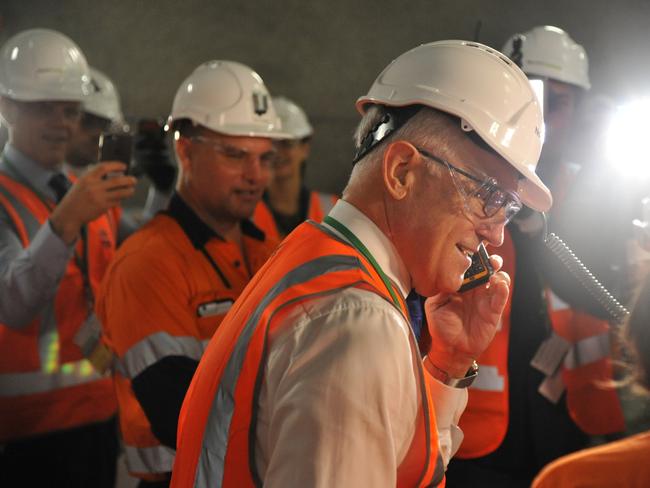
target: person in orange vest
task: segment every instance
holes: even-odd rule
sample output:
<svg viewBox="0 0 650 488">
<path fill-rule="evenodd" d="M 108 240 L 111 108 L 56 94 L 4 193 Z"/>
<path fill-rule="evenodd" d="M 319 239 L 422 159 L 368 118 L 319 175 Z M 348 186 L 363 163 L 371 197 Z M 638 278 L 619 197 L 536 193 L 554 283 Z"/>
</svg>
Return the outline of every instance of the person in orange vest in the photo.
<svg viewBox="0 0 650 488">
<path fill-rule="evenodd" d="M 444 486 L 444 469 L 463 437 L 457 425 L 467 399 L 467 388 L 478 374 L 474 361 L 493 337 L 509 292 L 509 277 L 500 271 L 469 292 L 457 293 L 481 241 L 500 246 L 506 222 L 525 204 L 544 211 L 551 206 L 551 194 L 534 172 L 541 147 L 542 116 L 539 104 L 523 72 L 501 54 L 485 45 L 464 41 L 441 41 L 418 46 L 395 59 L 356 103 L 362 117 L 355 137 L 358 150 L 346 190 L 322 223 L 306 222 L 295 229 L 247 286 L 211 340 L 195 374 L 181 411 L 172 487 L 333 486 Z M 429 299 L 425 304 L 432 344 L 421 351 L 410 328 L 405 298 L 412 288 Z M 493 255 L 491 262 L 498 269 L 502 260 Z"/>
<path fill-rule="evenodd" d="M 291 136 L 278 142 L 279 157 L 275 165 L 270 185 L 264 195 L 263 200 L 256 208 L 253 220 L 266 234 L 278 240 L 282 239 L 301 223 L 308 219 L 320 222 L 331 209 L 337 198 L 333 195 L 307 189 L 303 182 L 307 159 L 310 152 L 313 129 L 303 109 L 292 101 L 284 97 L 273 97 L 273 103 L 282 122 L 283 130 Z"/>
<path fill-rule="evenodd" d="M 174 134 L 176 156 L 180 169 L 176 190 L 166 211 L 159 214 L 123 243 L 107 273 L 98 298 L 97 311 L 103 326 L 105 341 L 116 356 L 114 378 L 119 406 L 120 425 L 125 447 L 126 463 L 130 473 L 140 479 L 140 487 L 168 486 L 174 458 L 177 424 L 181 404 L 205 346 L 244 287 L 277 245 L 249 220 L 268 183 L 277 154 L 274 141 L 284 137 L 269 94 L 259 75 L 250 68 L 237 62 L 219 60 L 204 63 L 191 73 L 177 90 L 168 124 Z"/>
<path fill-rule="evenodd" d="M 97 165 L 72 182 L 62 171 L 66 150 L 80 118 L 82 101 L 88 92 L 89 71 L 84 55 L 74 42 L 59 32 L 43 29 L 31 29 L 12 36 L 0 50 L 0 112 L 9 132 L 9 140 L 0 158 L 0 486 L 21 486 L 112 487 L 115 479 L 117 444 L 115 419 L 116 401 L 110 378 L 96 372 L 89 360 L 100 362 L 102 350 L 98 341 L 99 325 L 93 312 L 93 302 L 101 279 L 115 250 L 116 229 L 109 210 L 134 193 L 135 178 L 121 174 L 126 166 L 121 162 L 107 162 Z"/>
<path fill-rule="evenodd" d="M 624 488 L 633 488 L 647 486 L 650 481 L 650 465 L 647 461 L 650 448 L 650 431 L 646 431 L 618 441 L 576 452 L 558 459 L 544 468 L 533 482 L 532 488 L 569 488 L 577 486 L 593 488 L 617 487 Z M 632 359 L 630 371 L 630 380 L 636 380 L 640 395 L 646 395 L 650 389 L 650 336 L 647 331 L 650 324 L 650 280 L 646 279 L 637 298 L 633 311 L 626 324 L 623 335 Z"/>
<path fill-rule="evenodd" d="M 622 431 L 625 427 L 620 403 L 616 391 L 601 386 L 612 378 L 608 321 L 589 313 L 592 309 L 576 308 L 567 302 L 588 299 L 594 301 L 576 280 L 568 281 L 569 296 L 556 293 L 559 278 L 549 271 L 560 267 L 562 280 L 568 273 L 561 263 L 545 249 L 542 234 L 545 230 L 541 214 L 523 211 L 507 229 L 503 250 L 504 268 L 512 277 L 512 294 L 494 340 L 478 361 L 484 374 L 470 389 L 468 406 L 461 421 L 465 439 L 448 472 L 448 487 L 528 487 L 539 469 L 555 458 L 583 447 L 589 442 L 589 435 L 602 435 Z M 551 224 L 558 209 L 561 214 L 576 175 L 575 165 L 567 164 L 558 148 L 566 145 L 565 135 L 573 121 L 579 99 L 589 87 L 587 59 L 584 49 L 559 28 L 544 25 L 511 37 L 502 51 L 520 66 L 529 78 L 544 82 L 546 140 L 539 165 L 539 172 L 549 184 L 555 198 Z"/>
</svg>

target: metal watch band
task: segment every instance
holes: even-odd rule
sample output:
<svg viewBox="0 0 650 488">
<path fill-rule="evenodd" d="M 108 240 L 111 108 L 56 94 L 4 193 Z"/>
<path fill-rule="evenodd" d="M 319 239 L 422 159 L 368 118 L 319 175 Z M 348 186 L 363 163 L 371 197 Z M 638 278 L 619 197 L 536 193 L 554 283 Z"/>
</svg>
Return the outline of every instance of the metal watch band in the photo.
<svg viewBox="0 0 650 488">
<path fill-rule="evenodd" d="M 449 376 L 447 372 L 437 367 L 428 357 L 426 359 L 432 368 L 428 369 L 437 380 L 448 386 L 456 388 L 467 388 L 472 384 L 478 375 L 479 367 L 475 360 L 463 378 L 453 378 Z"/>
</svg>

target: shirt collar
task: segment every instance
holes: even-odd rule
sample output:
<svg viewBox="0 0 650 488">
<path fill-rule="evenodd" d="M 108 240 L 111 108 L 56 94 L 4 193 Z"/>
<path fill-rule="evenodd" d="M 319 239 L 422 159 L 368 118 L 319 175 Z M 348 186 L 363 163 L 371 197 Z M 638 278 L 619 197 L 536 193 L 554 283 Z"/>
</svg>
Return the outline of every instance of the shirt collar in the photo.
<svg viewBox="0 0 650 488">
<path fill-rule="evenodd" d="M 0 163 L 0 168 L 7 170 L 6 160 L 11 166 L 8 172 L 12 173 L 11 168 L 15 169 L 19 174 L 31 187 L 45 196 L 55 201 L 57 195 L 49 185 L 50 178 L 58 171 L 45 168 L 36 161 L 30 158 L 16 148 L 12 144 L 7 143 L 3 151 L 3 159 Z"/>
<path fill-rule="evenodd" d="M 170 201 L 168 208 L 164 213 L 176 220 L 190 240 L 195 248 L 199 249 L 205 246 L 210 239 L 215 238 L 225 242 L 225 239 L 204 223 L 189 205 L 175 192 Z M 242 233 L 247 236 L 264 242 L 265 234 L 253 224 L 250 220 L 245 219 L 240 222 Z"/>
<path fill-rule="evenodd" d="M 329 215 L 346 226 L 366 247 L 370 252 L 384 272 L 399 289 L 403 297 L 407 296 L 411 289 L 411 278 L 405 265 L 391 241 L 372 220 L 350 203 L 339 199 L 330 212 Z M 347 241 L 337 230 L 327 226 L 332 230 Z"/>
</svg>

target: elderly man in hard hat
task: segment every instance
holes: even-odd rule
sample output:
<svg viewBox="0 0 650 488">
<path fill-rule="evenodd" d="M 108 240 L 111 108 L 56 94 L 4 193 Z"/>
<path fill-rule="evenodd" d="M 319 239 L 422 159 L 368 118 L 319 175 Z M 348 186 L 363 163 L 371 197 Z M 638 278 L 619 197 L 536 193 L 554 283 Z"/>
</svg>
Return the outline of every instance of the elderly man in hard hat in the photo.
<svg viewBox="0 0 650 488">
<path fill-rule="evenodd" d="M 242 290 L 267 259 L 275 246 L 249 219 L 268 184 L 277 153 L 274 140 L 284 137 L 269 94 L 259 75 L 247 66 L 231 61 L 211 61 L 201 65 L 181 84 L 174 100 L 169 122 L 175 137 L 175 151 L 180 170 L 176 191 L 166 212 L 159 214 L 121 246 L 102 286 L 97 309 L 103 325 L 106 341 L 117 356 L 115 379 L 127 465 L 132 474 L 142 479 L 140 486 L 167 486 L 172 468 L 179 411 L 189 384 L 207 343 Z"/>
<path fill-rule="evenodd" d="M 473 385 L 468 406 L 460 423 L 466 437 L 448 471 L 448 487 L 496 486 L 503 487 L 527 487 L 540 469 L 551 460 L 585 446 L 589 435 L 609 434 L 624 429 L 622 410 L 615 390 L 601 387 L 612 377 L 609 344 L 609 327 L 606 321 L 587 314 L 583 309 L 571 308 L 565 300 L 573 300 L 586 294 L 581 284 L 574 279 L 568 282 L 571 293 L 560 298 L 555 292 L 557 279 L 551 281 L 553 265 L 562 266 L 556 257 L 545 254 L 543 243 L 545 229 L 540 213 L 522 212 L 507 229 L 502 255 L 505 269 L 513 276 L 513 294 L 495 339 L 478 361 L 485 375 Z M 590 87 L 586 52 L 564 31 L 554 26 L 539 26 L 525 33 L 512 36 L 502 50 L 519 64 L 528 77 L 544 83 L 546 139 L 551 146 L 550 154 L 543 154 L 538 168 L 554 186 L 555 204 L 564 210 L 564 198 L 576 175 L 553 148 L 563 144 L 562 140 L 573 122 L 579 97 Z"/>
<path fill-rule="evenodd" d="M 117 444 L 114 419 L 116 403 L 110 379 L 99 375 L 84 356 L 97 360 L 101 350 L 98 340 L 99 325 L 93 313 L 94 296 L 115 249 L 115 228 L 108 211 L 133 194 L 135 179 L 118 174 L 126 168 L 122 162 L 107 162 L 96 166 L 72 183 L 61 170 L 69 144 L 80 118 L 82 102 L 88 92 L 89 72 L 83 53 L 73 41 L 58 32 L 33 28 L 8 39 L 0 52 L 0 113 L 9 130 L 9 139 L 0 159 L 0 364 L 0 485 L 7 486 L 113 487 Z M 118 173 L 114 178 L 106 179 L 107 173 Z"/>
<path fill-rule="evenodd" d="M 284 129 L 290 136 L 278 142 L 278 155 L 270 184 L 254 214 L 254 222 L 268 235 L 280 239 L 286 237 L 294 228 L 307 219 L 321 222 L 336 202 L 336 196 L 308 189 L 304 183 L 306 161 L 310 153 L 313 129 L 303 109 L 285 97 L 274 97 L 273 102 Z"/>
<path fill-rule="evenodd" d="M 525 75 L 503 55 L 483 45 L 464 41 L 442 41 L 423 45 L 400 56 L 384 70 L 356 106 L 363 115 L 356 134 L 358 153 L 345 193 L 322 223 L 306 222 L 296 229 L 246 288 L 210 342 L 192 382 L 182 410 L 172 486 L 373 486 L 437 486 L 444 482 L 445 467 L 463 437 L 456 424 L 467 400 L 467 388 L 479 374 L 474 362 L 492 338 L 509 294 L 509 277 L 499 271 L 486 282 L 465 293 L 458 293 L 465 273 L 482 242 L 501 245 L 505 223 L 525 204 L 544 211 L 551 205 L 551 194 L 534 173 L 541 146 L 542 117 L 538 102 Z M 409 326 L 409 317 L 404 300 L 412 288 L 429 299 L 425 305 L 432 342 L 420 349 Z M 493 256 L 490 263 L 499 269 L 501 258 Z"/>
</svg>

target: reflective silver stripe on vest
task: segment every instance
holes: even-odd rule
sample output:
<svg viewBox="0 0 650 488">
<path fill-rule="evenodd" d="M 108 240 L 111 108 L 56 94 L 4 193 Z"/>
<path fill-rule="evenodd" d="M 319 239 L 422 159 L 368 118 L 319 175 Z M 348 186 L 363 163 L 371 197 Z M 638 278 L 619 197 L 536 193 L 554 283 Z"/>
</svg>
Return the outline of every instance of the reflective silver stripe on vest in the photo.
<svg viewBox="0 0 650 488">
<path fill-rule="evenodd" d="M 334 205 L 333 200 L 331 195 L 323 193 L 316 192 L 323 215 L 327 216 Z"/>
<path fill-rule="evenodd" d="M 10 373 L 0 374 L 0 397 L 11 397 L 15 396 L 36 394 L 96 381 L 102 378 L 94 369 L 88 360 L 84 359 L 76 362 L 65 363 L 54 371 L 48 372 L 43 371 L 19 373 Z"/>
<path fill-rule="evenodd" d="M 173 466 L 175 454 L 174 450 L 165 446 L 157 446 L 141 448 L 125 445 L 125 459 L 128 470 L 133 473 L 164 473 L 171 472 Z"/>
<path fill-rule="evenodd" d="M 489 391 L 500 392 L 504 391 L 505 385 L 504 377 L 499 374 L 496 366 L 487 366 L 481 364 L 478 375 L 473 383 L 470 387 L 470 389 L 484 391 Z"/>
<path fill-rule="evenodd" d="M 132 379 L 139 375 L 142 371 L 164 358 L 170 356 L 183 356 L 199 361 L 205 349 L 207 342 L 190 336 L 177 337 L 173 336 L 166 332 L 158 332 L 148 336 L 134 345 L 125 353 L 123 357 L 116 361 L 116 368 L 121 374 L 127 378 Z"/>
<path fill-rule="evenodd" d="M 287 273 L 284 278 L 273 286 L 260 302 L 248 319 L 239 336 L 226 366 L 213 402 L 204 433 L 201 449 L 201 454 L 197 465 L 194 485 L 196 488 L 209 487 L 222 487 L 229 430 L 234 410 L 234 392 L 251 337 L 259 324 L 260 317 L 272 301 L 289 288 L 309 281 L 319 276 L 343 270 L 360 269 L 367 273 L 362 263 L 357 257 L 344 255 L 330 255 L 315 259 L 301 265 Z"/>
<path fill-rule="evenodd" d="M 6 188 L 0 183 L 0 192 L 9 202 L 11 204 L 21 220 L 24 226 L 30 240 L 33 238 L 42 225 L 39 222 L 27 208 Z M 8 211 L 7 214 L 9 216 Z"/>
<path fill-rule="evenodd" d="M 565 357 L 564 366 L 568 369 L 573 369 L 605 358 L 610 355 L 610 341 L 609 332 L 584 339 L 574 344 Z"/>
<path fill-rule="evenodd" d="M 436 466 L 435 468 L 431 486 L 435 487 L 439 486 L 442 481 L 444 477 L 445 471 L 444 463 L 440 451 L 436 459 Z M 431 411 L 430 414 L 434 414 Z"/>
</svg>

